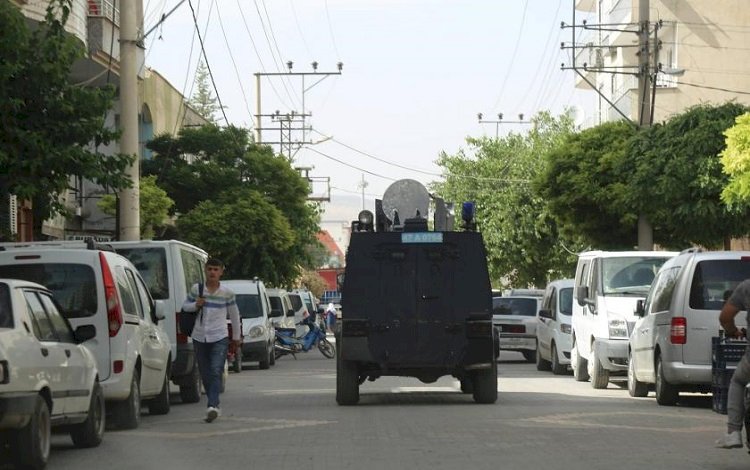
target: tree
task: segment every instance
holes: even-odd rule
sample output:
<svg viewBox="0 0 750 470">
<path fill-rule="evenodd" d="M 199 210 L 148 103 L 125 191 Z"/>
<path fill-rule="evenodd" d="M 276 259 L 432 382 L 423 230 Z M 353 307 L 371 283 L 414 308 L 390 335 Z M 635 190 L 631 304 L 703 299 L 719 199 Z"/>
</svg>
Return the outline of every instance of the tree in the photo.
<svg viewBox="0 0 750 470">
<path fill-rule="evenodd" d="M 327 288 L 327 281 L 315 271 L 306 269 L 302 271 L 298 280 L 298 285 L 309 290 L 316 298 L 320 299 Z"/>
<path fill-rule="evenodd" d="M 63 196 L 68 191 L 70 177 L 76 175 L 113 189 L 128 187 L 131 183 L 125 172 L 133 157 L 123 155 L 107 156 L 97 150 L 99 144 L 106 144 L 116 137 L 115 133 L 105 128 L 105 115 L 112 105 L 115 91 L 111 88 L 97 89 L 73 85 L 70 80 L 70 71 L 75 60 L 84 57 L 83 45 L 65 31 L 64 26 L 70 14 L 71 0 L 55 0 L 47 7 L 46 20 L 31 32 L 24 17 L 11 2 L 0 2 L 0 124 L 0 189 L 24 199 L 32 200 L 37 223 L 65 210 Z"/>
<path fill-rule="evenodd" d="M 159 188 L 156 183 L 156 176 L 153 175 L 140 178 L 140 220 L 141 222 L 140 233 L 142 239 L 153 239 L 158 228 L 163 227 L 168 219 L 169 211 L 174 204 L 174 202 L 163 189 Z M 106 194 L 96 205 L 106 214 L 112 216 L 116 216 L 117 210 L 117 200 L 115 196 L 111 194 Z"/>
<path fill-rule="evenodd" d="M 202 60 L 198 65 L 194 82 L 198 88 L 188 102 L 196 111 L 200 115 L 212 123 L 216 124 L 216 113 L 221 109 L 217 98 L 213 94 L 207 66 Z"/>
<path fill-rule="evenodd" d="M 569 238 L 582 240 L 585 244 L 604 249 L 631 249 L 637 241 L 636 221 L 637 213 L 621 205 L 619 196 L 623 191 L 622 185 L 628 176 L 622 174 L 623 161 L 626 157 L 629 143 L 636 131 L 632 126 L 623 121 L 606 123 L 569 135 L 565 141 L 546 155 L 546 165 L 534 184 L 538 193 L 545 201 L 550 214 L 558 223 L 560 231 Z"/>
<path fill-rule="evenodd" d="M 745 236 L 750 230 L 750 214 L 747 203 L 728 206 L 721 200 L 722 192 L 729 182 L 728 175 L 723 172 L 720 156 L 725 147 L 724 132 L 734 124 L 736 118 L 749 110 L 746 106 L 731 102 L 720 105 L 700 105 L 692 107 L 680 114 L 637 135 L 629 149 L 627 163 L 621 170 L 626 179 L 622 181 L 621 205 L 648 216 L 654 230 L 654 240 L 662 246 L 681 248 L 693 244 L 708 247 L 728 246 L 730 237 Z"/>
<path fill-rule="evenodd" d="M 573 129 L 571 120 L 566 116 L 555 118 L 546 113 L 535 116 L 532 130 L 525 134 L 512 133 L 502 138 L 467 138 L 472 159 L 462 149 L 455 155 L 442 154 L 437 162 L 444 170 L 445 182 L 432 185 L 432 189 L 448 201 L 475 201 L 477 209 L 476 219 L 483 235 L 488 253 L 488 264 L 493 285 L 509 284 L 513 286 L 544 285 L 552 278 L 571 276 L 576 257 L 567 251 L 567 247 L 576 248 L 575 240 L 563 238 L 558 231 L 556 222 L 550 215 L 543 200 L 533 189 L 531 182 L 543 169 L 543 155 L 555 148 Z"/>
<path fill-rule="evenodd" d="M 726 147 L 721 154 L 721 161 L 724 171 L 729 177 L 729 182 L 722 192 L 721 197 L 724 202 L 730 205 L 737 204 L 744 204 L 750 202 L 750 111 L 737 117 L 734 125 L 724 132 L 726 138 L 725 143 Z"/>
</svg>

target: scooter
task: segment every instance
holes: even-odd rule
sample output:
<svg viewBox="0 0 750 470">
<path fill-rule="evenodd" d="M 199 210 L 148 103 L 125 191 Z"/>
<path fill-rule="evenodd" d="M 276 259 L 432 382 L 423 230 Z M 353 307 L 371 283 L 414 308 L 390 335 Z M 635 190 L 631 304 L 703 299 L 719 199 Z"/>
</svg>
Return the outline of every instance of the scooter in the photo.
<svg viewBox="0 0 750 470">
<path fill-rule="evenodd" d="M 302 322 L 296 325 L 305 325 L 311 328 L 304 336 L 296 337 L 294 329 L 276 329 L 275 352 L 277 358 L 285 354 L 291 354 L 296 358 L 294 355 L 298 352 L 306 352 L 316 346 L 325 357 L 330 359 L 335 356 L 335 346 L 327 340 L 325 333 L 318 325 L 313 322 L 306 323 Z"/>
</svg>

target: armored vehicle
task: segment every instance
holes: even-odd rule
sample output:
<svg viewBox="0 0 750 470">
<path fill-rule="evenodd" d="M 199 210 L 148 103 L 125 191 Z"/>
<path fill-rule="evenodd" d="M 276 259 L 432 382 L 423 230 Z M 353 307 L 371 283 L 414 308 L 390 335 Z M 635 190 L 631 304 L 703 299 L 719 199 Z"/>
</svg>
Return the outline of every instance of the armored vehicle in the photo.
<svg viewBox="0 0 750 470">
<path fill-rule="evenodd" d="M 346 258 L 345 279 L 342 292 L 342 326 L 337 332 L 337 402 L 341 405 L 353 405 L 359 402 L 359 387 L 366 379 L 372 381 L 382 376 L 413 376 L 425 383 L 432 383 L 442 376 L 451 375 L 459 380 L 463 393 L 472 393 L 477 403 L 494 403 L 497 398 L 497 342 L 492 323 L 492 298 L 483 239 L 473 220 L 473 203 L 464 203 L 462 207 L 463 231 L 453 231 L 453 218 L 448 205 L 438 198 L 432 198 L 421 184 L 413 180 L 400 180 L 389 186 L 382 200 L 376 200 L 376 217 L 370 211 L 362 211 L 354 222 Z M 431 197 L 434 216 L 433 228 L 429 230 L 427 218 Z"/>
</svg>

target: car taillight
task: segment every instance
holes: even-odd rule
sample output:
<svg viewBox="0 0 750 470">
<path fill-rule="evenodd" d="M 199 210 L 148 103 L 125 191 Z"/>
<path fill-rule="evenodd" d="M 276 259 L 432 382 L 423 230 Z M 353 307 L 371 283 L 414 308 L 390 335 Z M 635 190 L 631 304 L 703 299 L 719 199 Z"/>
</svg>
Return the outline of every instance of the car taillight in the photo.
<svg viewBox="0 0 750 470">
<path fill-rule="evenodd" d="M 501 331 L 504 333 L 525 333 L 526 331 L 525 325 L 501 325 Z"/>
<path fill-rule="evenodd" d="M 105 292 L 105 300 L 107 311 L 109 337 L 113 337 L 117 335 L 123 323 L 123 318 L 118 299 L 117 292 L 112 273 L 105 257 L 104 253 L 99 253 L 100 261 Z"/>
<path fill-rule="evenodd" d="M 686 344 L 686 330 L 687 330 L 685 317 L 675 317 L 671 319 L 670 332 L 670 339 L 672 344 Z"/>
<path fill-rule="evenodd" d="M 184 344 L 188 343 L 188 335 L 184 334 L 180 329 L 180 318 L 181 312 L 176 312 L 175 316 L 176 320 L 175 324 L 176 332 L 176 342 L 179 344 Z"/>
</svg>

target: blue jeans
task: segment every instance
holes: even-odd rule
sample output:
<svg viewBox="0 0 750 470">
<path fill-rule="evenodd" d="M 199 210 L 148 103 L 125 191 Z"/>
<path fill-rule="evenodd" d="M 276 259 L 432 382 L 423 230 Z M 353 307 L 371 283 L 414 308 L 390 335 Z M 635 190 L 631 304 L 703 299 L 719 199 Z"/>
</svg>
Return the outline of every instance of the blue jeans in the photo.
<svg viewBox="0 0 750 470">
<path fill-rule="evenodd" d="M 194 349 L 199 369 L 208 400 L 207 407 L 219 407 L 219 396 L 221 388 L 221 382 L 229 344 L 229 338 L 227 337 L 215 342 L 205 342 L 193 341 Z"/>
</svg>

